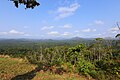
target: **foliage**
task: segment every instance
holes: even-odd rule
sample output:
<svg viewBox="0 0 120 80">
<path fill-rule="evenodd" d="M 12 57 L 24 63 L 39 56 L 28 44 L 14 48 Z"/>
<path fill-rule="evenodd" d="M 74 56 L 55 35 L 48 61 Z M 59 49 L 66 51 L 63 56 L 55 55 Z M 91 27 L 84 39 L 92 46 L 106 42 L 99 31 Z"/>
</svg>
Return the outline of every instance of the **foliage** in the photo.
<svg viewBox="0 0 120 80">
<path fill-rule="evenodd" d="M 85 47 L 83 44 L 80 44 L 80 45 L 70 48 L 69 49 L 67 53 L 67 61 L 68 61 L 73 65 L 74 65 L 78 62 L 76 61 L 79 61 L 79 58 L 82 57 L 82 53 Z"/>
<path fill-rule="evenodd" d="M 80 79 L 83 80 L 87 79 L 82 76 L 80 76 L 76 74 L 69 74 L 67 73 L 63 75 L 53 74 L 52 75 L 49 71 L 45 72 L 41 70 L 42 71 L 38 71 L 34 74 L 33 74 L 35 69 L 36 69 L 37 66 L 35 65 L 33 65 L 24 61 L 19 60 L 21 59 L 15 58 L 9 58 L 11 57 L 7 58 L 1 58 L 0 56 L 0 80 L 55 80 L 53 79 L 60 80 L 78 80 Z M 30 78 L 32 79 L 29 79 Z"/>
<path fill-rule="evenodd" d="M 81 58 L 80 58 L 76 65 L 77 69 L 78 72 L 84 74 L 85 75 L 89 75 L 90 74 L 91 75 L 95 69 L 95 66 L 89 62 Z"/>
<path fill-rule="evenodd" d="M 0 41 L 0 54 L 3 55 L 9 55 L 13 57 L 15 57 L 22 58 L 31 63 L 34 64 L 41 66 L 41 68 L 44 66 L 48 68 L 44 70 L 47 70 L 55 72 L 54 69 L 59 70 L 59 72 L 65 73 L 74 72 L 72 73 L 77 73 L 81 75 L 84 75 L 88 77 L 92 77 L 99 80 L 112 80 L 114 79 L 119 80 L 120 76 L 120 53 L 119 46 L 117 46 L 116 42 L 118 42 L 118 40 L 105 40 L 101 38 L 97 38 L 94 40 L 86 40 L 78 41 L 80 40 L 74 41 L 76 40 L 71 40 L 65 41 L 67 40 L 59 41 L 50 40 L 42 41 L 30 41 L 22 40 L 18 41 L 14 40 L 5 41 Z"/>
<path fill-rule="evenodd" d="M 117 33 L 116 38 L 119 37 L 120 37 L 120 34 L 118 34 Z"/>
<path fill-rule="evenodd" d="M 40 4 L 35 0 L 9 0 L 14 2 L 13 3 L 16 5 L 14 6 L 18 8 L 20 3 L 21 4 L 22 4 L 26 6 L 26 8 L 24 9 L 30 8 L 34 9 L 35 6 L 39 6 Z"/>
<path fill-rule="evenodd" d="M 113 79 L 117 78 L 115 79 L 120 79 L 120 62 L 112 60 L 106 61 L 108 60 L 103 60 L 96 62 L 96 67 L 101 70 L 103 70 L 105 75 L 106 75 L 105 78 Z M 107 77 L 110 76 L 112 77 Z"/>
</svg>

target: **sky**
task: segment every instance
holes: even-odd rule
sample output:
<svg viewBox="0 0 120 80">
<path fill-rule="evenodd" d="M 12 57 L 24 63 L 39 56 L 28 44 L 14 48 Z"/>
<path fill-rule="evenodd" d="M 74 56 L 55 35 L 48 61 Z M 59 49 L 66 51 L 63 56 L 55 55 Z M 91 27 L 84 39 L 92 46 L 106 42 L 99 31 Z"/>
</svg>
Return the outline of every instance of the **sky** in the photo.
<svg viewBox="0 0 120 80">
<path fill-rule="evenodd" d="M 40 39 L 49 39 L 66 38 L 79 37 L 86 38 L 90 38 L 103 37 L 101 38 L 109 37 L 113 37 L 118 33 L 120 33 L 120 32 L 116 25 L 116 21 L 120 23 L 120 0 L 37 0 L 41 5 L 33 9 L 29 9 L 25 10 L 25 6 L 23 5 L 19 5 L 19 8 L 16 8 L 12 2 L 7 0 L 2 0 L 0 3 L 0 38 L 21 38 Z"/>
</svg>

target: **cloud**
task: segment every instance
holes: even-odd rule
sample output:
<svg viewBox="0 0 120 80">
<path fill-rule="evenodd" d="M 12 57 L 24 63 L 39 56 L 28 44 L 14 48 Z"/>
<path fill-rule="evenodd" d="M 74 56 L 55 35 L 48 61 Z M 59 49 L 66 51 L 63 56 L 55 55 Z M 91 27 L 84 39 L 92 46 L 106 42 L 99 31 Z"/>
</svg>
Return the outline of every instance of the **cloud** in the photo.
<svg viewBox="0 0 120 80">
<path fill-rule="evenodd" d="M 11 30 L 7 33 L 10 34 L 21 35 L 26 34 L 23 32 L 17 31 L 13 29 L 14 30 Z"/>
<path fill-rule="evenodd" d="M 91 26 L 95 25 L 100 26 L 98 25 L 103 25 L 105 23 L 101 20 L 95 20 L 94 22 L 89 24 Z"/>
<path fill-rule="evenodd" d="M 90 32 L 92 30 L 90 29 L 86 29 L 82 30 L 82 32 Z"/>
<path fill-rule="evenodd" d="M 48 35 L 52 35 L 55 36 L 60 35 L 60 33 L 56 31 L 52 31 L 47 33 Z"/>
<path fill-rule="evenodd" d="M 0 32 L 0 35 L 6 35 L 8 33 L 6 32 Z"/>
<path fill-rule="evenodd" d="M 69 0 L 59 0 L 59 5 L 63 5 L 61 6 L 66 5 L 70 4 L 71 1 Z M 73 2 L 73 1 L 72 0 L 72 2 Z"/>
<path fill-rule="evenodd" d="M 14 29 L 11 30 L 7 32 L 0 32 L 0 35 L 24 35 L 26 33 L 18 31 Z"/>
<path fill-rule="evenodd" d="M 107 32 L 101 32 L 103 33 L 94 34 L 95 37 L 108 38 L 112 37 L 114 36 Z"/>
<path fill-rule="evenodd" d="M 70 5 L 65 7 L 59 7 L 56 12 L 57 14 L 56 19 L 60 19 L 73 15 L 80 6 L 80 4 L 76 3 L 74 3 Z"/>
<path fill-rule="evenodd" d="M 102 36 L 102 34 L 97 34 L 98 36 Z"/>
<path fill-rule="evenodd" d="M 65 36 L 72 36 L 72 33 L 68 32 L 59 33 L 58 31 L 50 31 L 52 32 L 48 32 L 47 34 L 53 36 L 60 36 L 58 37 L 62 36 L 60 37 Z"/>
<path fill-rule="evenodd" d="M 61 35 L 66 36 L 70 36 L 72 34 L 68 32 L 65 32 Z"/>
<path fill-rule="evenodd" d="M 82 30 L 82 32 L 95 32 L 97 30 L 95 29 L 91 29 L 90 28 Z"/>
<path fill-rule="evenodd" d="M 111 28 L 108 30 L 109 32 L 115 34 L 113 33 L 118 33 L 119 29 L 118 27 L 114 27 L 112 28 Z"/>
<path fill-rule="evenodd" d="M 93 22 L 97 25 L 103 25 L 104 23 L 104 22 L 100 20 L 97 20 Z"/>
<path fill-rule="evenodd" d="M 44 26 L 44 27 L 40 29 L 42 30 L 49 30 L 54 28 L 54 26 Z"/>
<path fill-rule="evenodd" d="M 76 30 L 73 32 L 79 33 L 81 31 Z"/>
<path fill-rule="evenodd" d="M 86 29 L 81 30 L 77 30 L 73 31 L 76 33 L 85 32 L 96 32 L 96 29 L 92 29 L 88 28 Z"/>
<path fill-rule="evenodd" d="M 69 24 L 66 24 L 62 27 L 66 29 L 72 28 L 73 27 Z"/>
<path fill-rule="evenodd" d="M 114 34 L 115 33 L 119 33 L 117 31 L 114 31 L 110 32 Z"/>
<path fill-rule="evenodd" d="M 112 27 L 114 28 L 110 28 L 109 31 L 119 31 L 119 28 L 117 27 Z"/>
</svg>

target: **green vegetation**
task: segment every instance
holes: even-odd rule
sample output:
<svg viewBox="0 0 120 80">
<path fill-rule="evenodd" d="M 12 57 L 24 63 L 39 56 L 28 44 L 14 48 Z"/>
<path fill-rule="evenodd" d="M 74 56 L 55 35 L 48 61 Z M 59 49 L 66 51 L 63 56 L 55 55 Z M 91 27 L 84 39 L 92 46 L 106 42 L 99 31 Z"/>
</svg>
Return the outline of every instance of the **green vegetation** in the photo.
<svg viewBox="0 0 120 80">
<path fill-rule="evenodd" d="M 46 41 L 40 40 L 16 40 L 1 40 L 0 43 L 0 54 L 3 55 L 8 55 L 15 58 L 21 58 L 27 62 L 38 66 L 38 68 L 44 72 L 47 71 L 47 73 L 42 74 L 49 77 L 49 79 L 49 80 L 55 78 L 53 79 L 63 80 L 63 78 L 64 74 L 75 73 L 73 74 L 83 75 L 87 77 L 85 78 L 93 78 L 97 80 L 119 80 L 120 78 L 120 46 L 118 45 L 119 41 L 120 40 L 106 40 L 101 38 L 97 38 L 95 39 L 91 39 L 87 40 L 81 39 L 63 40 L 44 40 Z M 33 73 L 37 74 L 37 76 L 32 78 L 33 79 L 37 79 L 39 80 L 42 76 L 39 72 L 35 72 L 39 69 L 35 69 L 35 71 L 32 71 Z M 71 80 L 76 80 L 78 79 L 75 77 L 71 77 L 71 79 L 69 77 L 65 77 L 65 79 L 67 78 Z M 13 64 L 15 63 L 14 61 L 7 65 L 5 66 L 10 66 L 8 65 Z M 21 71 L 25 72 L 24 70 L 25 68 Z M 50 74 L 51 75 L 50 78 L 48 75 Z M 8 73 L 12 73 L 10 72 L 8 70 Z M 3 62 L 2 59 L 0 61 Z"/>
<path fill-rule="evenodd" d="M 13 58 L 7 57 L 9 58 L 1 57 L 0 58 L 0 80 L 32 80 L 30 79 L 35 80 L 56 80 L 54 79 L 59 80 L 83 80 L 87 79 L 87 78 L 80 76 L 76 74 L 72 74 L 72 73 L 60 75 L 56 74 L 51 74 L 49 71 L 45 72 L 41 70 L 40 72 L 39 70 L 35 72 L 35 70 L 37 66 L 31 64 L 23 60 L 24 59 Z"/>
</svg>

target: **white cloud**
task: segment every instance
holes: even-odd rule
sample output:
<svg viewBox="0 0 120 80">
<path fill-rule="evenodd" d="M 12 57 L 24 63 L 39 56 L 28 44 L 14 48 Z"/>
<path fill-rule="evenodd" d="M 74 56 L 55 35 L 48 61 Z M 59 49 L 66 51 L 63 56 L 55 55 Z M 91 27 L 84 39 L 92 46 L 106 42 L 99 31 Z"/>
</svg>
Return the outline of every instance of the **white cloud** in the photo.
<svg viewBox="0 0 120 80">
<path fill-rule="evenodd" d="M 71 1 L 69 0 L 59 0 L 59 5 L 61 5 L 61 6 L 70 4 Z"/>
<path fill-rule="evenodd" d="M 77 30 L 73 32 L 75 32 L 77 33 L 81 32 Z"/>
<path fill-rule="evenodd" d="M 118 33 L 119 29 L 118 27 L 114 27 L 112 28 L 111 28 L 108 30 L 109 32 L 115 34 L 113 33 Z"/>
<path fill-rule="evenodd" d="M 98 36 L 102 36 L 102 34 L 97 34 Z"/>
<path fill-rule="evenodd" d="M 0 35 L 6 35 L 8 33 L 6 32 L 0 32 Z"/>
<path fill-rule="evenodd" d="M 60 36 L 58 37 L 62 36 L 60 37 L 65 36 L 72 36 L 72 33 L 68 32 L 59 33 L 58 31 L 50 31 L 52 32 L 48 32 L 47 34 L 53 36 Z"/>
<path fill-rule="evenodd" d="M 61 35 L 66 36 L 70 36 L 72 34 L 68 32 L 65 32 Z"/>
<path fill-rule="evenodd" d="M 119 31 L 119 28 L 117 27 L 112 27 L 114 28 L 110 28 L 109 31 Z"/>
<path fill-rule="evenodd" d="M 55 31 L 48 32 L 48 35 L 52 35 L 55 36 L 60 35 L 60 33 L 56 31 Z"/>
<path fill-rule="evenodd" d="M 106 38 L 114 36 L 106 32 L 104 32 L 102 33 L 94 34 L 94 37 L 97 37 Z"/>
<path fill-rule="evenodd" d="M 82 32 L 80 31 L 85 32 L 96 32 L 96 29 L 92 29 L 88 28 L 89 29 L 77 30 L 73 32 L 78 33 Z"/>
<path fill-rule="evenodd" d="M 7 32 L 0 32 L 0 35 L 24 35 L 26 33 L 18 31 L 14 29 L 11 30 Z"/>
<path fill-rule="evenodd" d="M 97 25 L 103 25 L 105 23 L 101 20 L 97 20 L 93 22 Z"/>
<path fill-rule="evenodd" d="M 44 26 L 44 27 L 40 29 L 42 30 L 49 30 L 54 28 L 54 26 Z"/>
<path fill-rule="evenodd" d="M 17 31 L 13 29 L 14 30 L 10 30 L 8 33 L 8 34 L 12 34 L 21 35 L 26 34 L 23 32 Z"/>
<path fill-rule="evenodd" d="M 86 29 L 82 30 L 82 32 L 90 32 L 92 30 L 90 29 Z"/>
<path fill-rule="evenodd" d="M 119 33 L 117 31 L 114 31 L 110 32 L 114 34 L 115 33 Z"/>
<path fill-rule="evenodd" d="M 97 30 L 95 29 L 91 29 L 90 28 L 82 30 L 82 32 L 95 32 Z"/>
<path fill-rule="evenodd" d="M 74 3 L 70 5 L 65 7 L 59 7 L 56 12 L 57 14 L 56 19 L 59 19 L 67 17 L 73 15 L 75 12 L 80 6 L 80 4 L 76 3 Z"/>
<path fill-rule="evenodd" d="M 89 26 L 91 26 L 96 25 L 94 26 L 98 25 L 96 26 L 102 25 L 105 23 L 101 20 L 95 20 L 94 22 L 89 24 Z"/>
<path fill-rule="evenodd" d="M 62 27 L 68 29 L 73 27 L 69 24 L 66 24 Z"/>
</svg>

